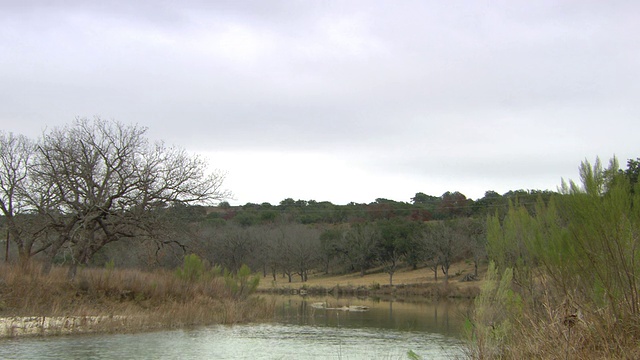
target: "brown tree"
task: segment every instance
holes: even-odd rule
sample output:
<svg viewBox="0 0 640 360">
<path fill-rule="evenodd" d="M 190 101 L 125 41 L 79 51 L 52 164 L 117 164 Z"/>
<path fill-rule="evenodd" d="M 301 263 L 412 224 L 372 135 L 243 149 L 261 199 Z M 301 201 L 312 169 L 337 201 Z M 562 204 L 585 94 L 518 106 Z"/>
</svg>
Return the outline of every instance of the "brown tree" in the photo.
<svg viewBox="0 0 640 360">
<path fill-rule="evenodd" d="M 24 136 L 11 133 L 0 132 L 0 210 L 5 219 L 7 231 L 6 235 L 7 239 L 5 253 L 5 261 L 9 261 L 9 247 L 11 241 L 16 245 L 19 257 L 19 262 L 24 265 L 32 256 L 47 249 L 46 232 L 46 226 L 36 214 L 36 207 L 32 206 L 30 201 L 39 198 L 35 193 L 28 194 L 30 183 L 29 168 L 32 162 L 36 148 L 34 142 Z"/>
<path fill-rule="evenodd" d="M 146 128 L 96 118 L 92 120 L 78 119 L 70 126 L 55 129 L 44 135 L 38 146 L 34 163 L 30 170 L 35 183 L 47 189 L 48 206 L 39 206 L 38 211 L 49 219 L 50 228 L 57 232 L 56 240 L 49 246 L 49 262 L 65 244 L 71 249 L 72 259 L 69 276 L 74 278 L 77 265 L 87 263 L 92 256 L 106 244 L 123 239 L 146 238 L 161 240 L 162 224 L 158 219 L 164 208 L 180 204 L 212 203 L 226 198 L 231 194 L 222 188 L 224 174 L 217 172 L 208 175 L 206 163 L 200 158 L 189 155 L 183 149 L 168 147 L 161 143 L 151 144 L 145 136 Z"/>
</svg>

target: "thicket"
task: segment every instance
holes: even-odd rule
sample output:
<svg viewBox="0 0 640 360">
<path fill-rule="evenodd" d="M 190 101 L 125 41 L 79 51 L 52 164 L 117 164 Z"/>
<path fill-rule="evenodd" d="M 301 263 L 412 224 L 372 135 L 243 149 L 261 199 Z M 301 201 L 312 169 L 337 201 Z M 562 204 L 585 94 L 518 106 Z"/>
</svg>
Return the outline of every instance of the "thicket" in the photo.
<svg viewBox="0 0 640 360">
<path fill-rule="evenodd" d="M 605 169 L 598 159 L 592 166 L 587 160 L 580 165 L 580 183 L 563 182 L 560 194 L 545 202 L 540 199 L 532 213 L 516 203 L 511 204 L 504 220 L 494 215 L 487 220 L 488 257 L 495 261 L 496 269 L 490 271 L 486 287 L 476 301 L 475 313 L 470 317 L 469 326 L 472 336 L 471 354 L 477 358 L 546 358 L 550 359 L 583 358 L 605 358 L 616 359 L 640 357 L 640 260 L 640 189 L 632 167 L 621 171 L 615 157 Z"/>
</svg>

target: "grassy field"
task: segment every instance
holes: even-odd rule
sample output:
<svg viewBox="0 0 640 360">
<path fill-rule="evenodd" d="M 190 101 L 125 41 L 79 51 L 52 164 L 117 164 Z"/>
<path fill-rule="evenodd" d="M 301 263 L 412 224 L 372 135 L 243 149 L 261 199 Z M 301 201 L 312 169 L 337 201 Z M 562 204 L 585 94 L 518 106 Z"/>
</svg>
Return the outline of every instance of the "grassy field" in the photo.
<svg viewBox="0 0 640 360">
<path fill-rule="evenodd" d="M 462 261 L 452 265 L 449 271 L 449 282 L 445 290 L 444 279 L 441 270 L 438 275 L 438 282 L 435 281 L 433 271 L 428 268 L 421 268 L 414 270 L 408 267 L 398 270 L 393 277 L 393 287 L 389 287 L 389 275 L 380 268 L 370 270 L 363 278 L 359 272 L 341 275 L 325 275 L 321 273 L 310 274 L 307 282 L 301 282 L 299 276 L 293 278 L 290 284 L 287 278 L 279 277 L 275 282 L 269 277 L 263 278 L 259 287 L 260 291 L 267 291 L 297 289 L 323 289 L 328 290 L 336 287 L 358 289 L 366 289 L 370 294 L 387 295 L 396 294 L 417 295 L 452 296 L 472 297 L 478 293 L 480 281 L 459 282 L 464 276 L 474 272 L 473 262 Z M 479 268 L 478 278 L 482 280 L 487 269 L 486 265 Z M 435 288 L 446 291 L 433 292 Z"/>
</svg>

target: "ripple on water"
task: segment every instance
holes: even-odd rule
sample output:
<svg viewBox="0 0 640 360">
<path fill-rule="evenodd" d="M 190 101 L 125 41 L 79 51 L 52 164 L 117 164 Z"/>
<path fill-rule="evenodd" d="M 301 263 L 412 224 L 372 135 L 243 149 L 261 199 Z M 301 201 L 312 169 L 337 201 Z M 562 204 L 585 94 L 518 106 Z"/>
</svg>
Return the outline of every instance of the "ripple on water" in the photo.
<svg viewBox="0 0 640 360">
<path fill-rule="evenodd" d="M 272 323 L 228 326 L 216 326 L 187 330 L 166 331 L 135 334 L 70 336 L 42 338 L 8 339 L 0 342 L 0 359 L 36 358 L 41 359 L 111 359 L 116 358 L 139 359 L 201 359 L 205 358 L 228 359 L 365 359 L 378 358 L 387 359 L 406 358 L 406 354 L 410 349 L 424 358 L 435 359 L 439 358 L 446 359 L 461 355 L 458 340 L 435 334 L 377 329 L 358 329 L 310 326 Z"/>
</svg>

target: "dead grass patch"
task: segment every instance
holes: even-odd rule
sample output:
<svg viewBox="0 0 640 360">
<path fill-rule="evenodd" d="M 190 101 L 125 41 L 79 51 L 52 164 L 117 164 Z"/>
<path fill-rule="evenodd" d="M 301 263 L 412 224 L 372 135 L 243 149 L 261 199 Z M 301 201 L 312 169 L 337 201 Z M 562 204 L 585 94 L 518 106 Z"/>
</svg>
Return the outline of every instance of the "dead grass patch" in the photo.
<svg viewBox="0 0 640 360">
<path fill-rule="evenodd" d="M 360 276 L 360 272 L 341 275 L 334 275 L 330 276 L 319 274 L 311 274 L 307 282 L 302 282 L 298 279 L 294 279 L 291 283 L 281 278 L 274 282 L 264 278 L 259 288 L 260 292 L 286 294 L 296 294 L 303 291 L 311 295 L 360 296 L 407 297 L 418 296 L 436 298 L 473 298 L 479 294 L 481 281 L 459 282 L 467 274 L 474 272 L 473 263 L 462 261 L 451 265 L 449 282 L 445 284 L 444 280 L 440 275 L 436 283 L 432 269 L 424 268 L 413 270 L 409 268 L 401 269 L 394 274 L 394 286 L 389 286 L 389 275 L 380 269 L 373 269 L 364 276 Z M 478 278 L 483 278 L 486 271 L 486 265 L 480 269 Z"/>
<path fill-rule="evenodd" d="M 114 318 L 119 321 L 103 321 L 95 327 L 94 331 L 133 331 L 145 329 L 179 327 L 220 323 L 229 324 L 271 317 L 275 307 L 272 303 L 258 298 L 235 299 L 225 286 L 222 278 L 212 278 L 195 281 L 187 281 L 177 278 L 173 273 L 161 270 L 150 272 L 131 270 L 84 269 L 79 271 L 74 281 L 67 280 L 65 268 L 54 268 L 48 275 L 43 275 L 37 265 L 21 268 L 15 266 L 1 265 L 0 270 L 0 316 L 9 317 L 89 317 L 104 316 Z"/>
</svg>

